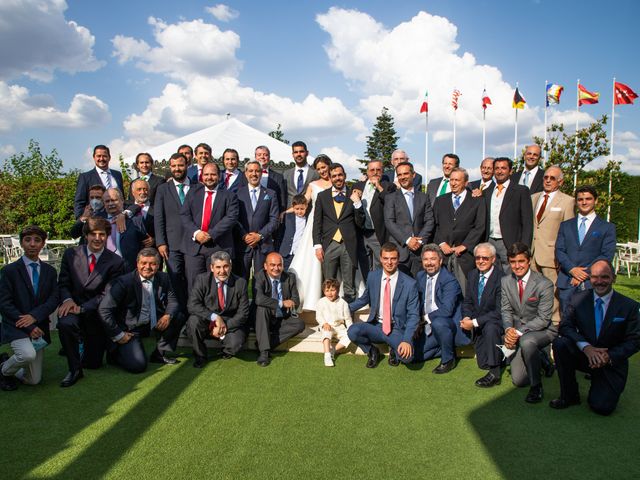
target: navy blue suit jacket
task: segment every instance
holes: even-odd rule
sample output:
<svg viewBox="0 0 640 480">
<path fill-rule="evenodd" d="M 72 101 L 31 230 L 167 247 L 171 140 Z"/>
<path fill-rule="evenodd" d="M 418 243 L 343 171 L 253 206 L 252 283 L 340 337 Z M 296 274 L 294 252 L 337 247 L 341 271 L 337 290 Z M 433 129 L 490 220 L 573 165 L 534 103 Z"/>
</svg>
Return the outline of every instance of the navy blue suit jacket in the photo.
<svg viewBox="0 0 640 480">
<path fill-rule="evenodd" d="M 95 168 L 94 168 L 86 172 L 81 173 L 78 178 L 74 201 L 74 212 L 75 218 L 79 218 L 83 211 L 89 200 L 89 190 L 91 186 L 98 185 L 103 185 L 102 181 Z M 119 188 L 124 198 L 123 180 L 121 172 L 111 169 L 110 172 L 117 184 L 113 186 Z"/>
<path fill-rule="evenodd" d="M 232 231 L 237 222 L 239 213 L 238 199 L 234 193 L 224 190 L 216 190 L 208 232 L 212 239 L 208 242 L 201 244 L 192 239 L 196 231 L 201 229 L 205 189 L 203 184 L 192 184 L 180 212 L 183 229 L 183 253 L 193 256 L 201 254 L 206 256 L 220 250 L 225 250 L 234 258 L 234 245 Z"/>
<path fill-rule="evenodd" d="M 242 237 L 251 232 L 255 232 L 260 234 L 264 237 L 260 243 L 260 248 L 263 253 L 269 253 L 274 249 L 272 236 L 279 226 L 279 215 L 278 200 L 274 191 L 270 189 L 266 189 L 262 187 L 257 187 L 259 190 L 258 199 L 255 211 L 253 210 L 250 195 L 250 187 L 246 186 L 241 188 L 237 192 L 239 210 L 238 223 L 239 234 Z M 251 247 L 245 244 L 245 252 L 251 251 Z"/>
<path fill-rule="evenodd" d="M 564 289 L 572 288 L 570 284 L 571 279 L 570 270 L 576 266 L 589 267 L 597 260 L 612 260 L 616 250 L 616 226 L 596 216 L 586 234 L 582 245 L 578 240 L 578 217 L 561 222 L 555 246 L 555 256 L 560 266 L 558 274 L 557 287 Z M 587 280 L 586 285 L 590 285 Z"/>
<path fill-rule="evenodd" d="M 198 165 L 196 164 L 192 164 L 194 165 L 190 165 L 187 169 L 187 176 L 190 180 L 192 185 L 196 185 L 199 183 L 198 172 Z"/>
<path fill-rule="evenodd" d="M 284 222 L 284 232 L 280 246 L 279 253 L 284 257 L 290 254 L 296 230 L 296 217 L 295 213 L 290 212 L 285 215 Z M 308 216 L 308 212 L 305 218 L 305 227 Z"/>
<path fill-rule="evenodd" d="M 126 219 L 126 231 L 120 234 L 120 251 L 125 267 L 125 271 L 129 272 L 136 269 L 137 259 L 137 254 L 142 248 L 142 242 L 147 238 L 147 232 L 144 223 L 144 219 L 140 216 Z M 116 228 L 116 226 L 112 224 L 112 228 Z"/>
<path fill-rule="evenodd" d="M 479 270 L 475 269 L 471 270 L 467 277 L 467 285 L 462 308 L 462 317 L 468 317 L 477 321 L 480 328 L 487 323 L 495 323 L 500 326 L 502 325 L 501 306 L 501 279 L 504 274 L 497 266 L 494 266 L 493 271 L 488 279 L 486 279 L 480 302 L 478 300 Z"/>
<path fill-rule="evenodd" d="M 399 271 L 398 279 L 392 301 L 392 318 L 394 323 L 393 328 L 401 329 L 404 342 L 412 343 L 413 336 L 419 323 L 419 295 L 416 281 L 409 276 Z M 370 311 L 368 323 L 373 323 L 377 321 L 381 298 L 381 285 L 383 270 L 378 269 L 368 274 L 365 290 L 361 296 L 349 305 L 350 311 L 355 312 L 366 305 L 370 305 Z"/>
<path fill-rule="evenodd" d="M 41 261 L 37 297 L 35 294 L 26 265 L 21 257 L 16 261 L 4 267 L 0 272 L 0 314 L 2 318 L 2 341 L 6 342 L 29 337 L 31 332 L 37 327 L 43 331 L 45 340 L 50 343 L 49 326 L 49 317 L 56 309 L 59 303 L 59 295 L 57 283 L 57 273 L 53 267 Z M 21 315 L 29 314 L 35 318 L 37 323 L 23 328 L 16 328 L 15 324 Z"/>
</svg>

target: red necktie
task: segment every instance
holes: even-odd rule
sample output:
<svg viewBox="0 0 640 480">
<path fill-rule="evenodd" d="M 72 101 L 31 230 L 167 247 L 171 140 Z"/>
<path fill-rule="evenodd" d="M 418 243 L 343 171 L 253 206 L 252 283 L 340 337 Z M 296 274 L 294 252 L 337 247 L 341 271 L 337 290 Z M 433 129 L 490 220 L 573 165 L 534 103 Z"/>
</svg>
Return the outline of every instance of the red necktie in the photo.
<svg viewBox="0 0 640 480">
<path fill-rule="evenodd" d="M 522 302 L 524 290 L 524 283 L 522 279 L 519 279 L 518 282 L 518 290 L 520 302 Z"/>
<path fill-rule="evenodd" d="M 384 288 L 383 303 L 383 321 L 382 330 L 385 335 L 389 335 L 391 332 L 391 294 L 390 277 L 386 276 L 386 284 Z"/>
<path fill-rule="evenodd" d="M 202 183 L 202 179 L 203 169 L 200 169 L 199 172 L 198 180 L 201 184 Z"/>
<path fill-rule="evenodd" d="M 269 172 L 265 169 L 263 169 L 262 172 L 263 174 L 267 174 Z"/>
<path fill-rule="evenodd" d="M 229 182 L 232 175 L 233 174 L 228 172 L 226 173 L 225 184 L 225 185 L 228 190 L 229 184 Z"/>
<path fill-rule="evenodd" d="M 94 254 L 90 254 L 89 271 L 90 274 L 94 271 L 96 263 L 96 258 Z"/>
<path fill-rule="evenodd" d="M 545 193 L 544 195 L 544 199 L 538 212 L 536 217 L 537 219 L 538 224 L 539 223 L 545 210 L 547 203 L 549 195 Z"/>
<path fill-rule="evenodd" d="M 221 311 L 224 310 L 225 307 L 224 290 L 223 291 L 224 282 L 220 281 L 219 283 L 218 281 L 218 299 L 219 307 Z"/>
<path fill-rule="evenodd" d="M 207 232 L 209 228 L 211 218 L 212 206 L 212 200 L 213 192 L 209 191 L 205 200 L 204 209 L 202 217 L 202 222 L 201 229 L 203 232 Z"/>
</svg>

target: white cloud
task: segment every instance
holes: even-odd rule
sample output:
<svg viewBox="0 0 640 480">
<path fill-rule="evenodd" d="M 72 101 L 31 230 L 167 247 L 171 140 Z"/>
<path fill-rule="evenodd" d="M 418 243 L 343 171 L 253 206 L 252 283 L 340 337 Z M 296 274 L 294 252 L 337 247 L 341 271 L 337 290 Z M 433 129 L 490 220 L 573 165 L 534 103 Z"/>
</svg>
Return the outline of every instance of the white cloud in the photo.
<svg viewBox="0 0 640 480">
<path fill-rule="evenodd" d="M 120 35 L 113 38 L 112 43 L 114 47 L 113 55 L 121 65 L 134 60 L 138 68 L 151 73 L 161 73 L 178 80 L 187 81 L 193 76 L 217 77 L 237 74 L 241 67 L 241 63 L 235 56 L 235 52 L 240 46 L 240 37 L 234 31 L 222 31 L 215 25 L 206 23 L 201 19 L 170 24 L 151 16 L 147 21 L 153 28 L 155 40 L 158 46 L 152 47 L 144 41 Z"/>
<path fill-rule="evenodd" d="M 58 109 L 51 97 L 44 95 L 32 96 L 27 88 L 17 85 L 10 85 L 0 80 L 0 132 L 6 132 L 21 128 L 53 127 L 58 128 L 80 128 L 98 125 L 108 122 L 110 118 L 108 106 L 102 101 L 96 97 L 80 93 L 75 95 L 66 111 Z"/>
<path fill-rule="evenodd" d="M 239 12 L 224 4 L 218 4 L 211 7 L 206 7 L 205 10 L 218 20 L 224 22 L 228 22 L 239 17 Z"/>
<path fill-rule="evenodd" d="M 0 156 L 4 157 L 8 157 L 16 153 L 17 151 L 14 145 L 10 144 L 0 144 Z"/>
<path fill-rule="evenodd" d="M 354 180 L 359 180 L 363 178 L 363 176 L 359 169 L 364 166 L 358 162 L 358 156 L 350 154 L 344 151 L 338 146 L 333 146 L 331 147 L 326 147 L 321 149 L 320 153 L 328 155 L 334 163 L 340 163 L 344 168 L 347 175 L 347 179 Z"/>
<path fill-rule="evenodd" d="M 24 75 L 40 81 L 51 81 L 56 70 L 70 73 L 94 71 L 103 66 L 104 62 L 98 61 L 94 56 L 93 50 L 95 38 L 87 28 L 65 18 L 66 2 L 62 0 L 3 0 L 0 4 L 0 17 L 1 21 L 0 36 L 0 45 L 4 45 L 0 52 L 0 79 L 9 79 Z"/>
</svg>

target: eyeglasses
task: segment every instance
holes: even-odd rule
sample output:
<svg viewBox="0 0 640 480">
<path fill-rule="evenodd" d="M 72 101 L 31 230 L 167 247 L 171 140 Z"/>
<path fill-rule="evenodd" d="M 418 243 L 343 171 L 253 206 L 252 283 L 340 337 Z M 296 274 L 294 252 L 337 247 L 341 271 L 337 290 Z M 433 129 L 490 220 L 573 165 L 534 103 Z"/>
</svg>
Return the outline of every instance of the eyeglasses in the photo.
<svg viewBox="0 0 640 480">
<path fill-rule="evenodd" d="M 475 256 L 475 260 L 478 261 L 489 261 L 493 259 L 493 257 L 483 256 Z"/>
<path fill-rule="evenodd" d="M 543 180 L 549 180 L 554 181 L 558 180 L 557 177 L 553 176 L 545 175 L 543 176 Z"/>
</svg>

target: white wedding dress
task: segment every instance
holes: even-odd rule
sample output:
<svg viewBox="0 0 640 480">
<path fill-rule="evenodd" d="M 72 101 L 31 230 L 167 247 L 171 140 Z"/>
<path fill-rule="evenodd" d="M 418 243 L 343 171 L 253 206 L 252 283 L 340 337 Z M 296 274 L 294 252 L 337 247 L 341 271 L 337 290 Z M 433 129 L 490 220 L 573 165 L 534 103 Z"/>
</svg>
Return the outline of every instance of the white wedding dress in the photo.
<svg viewBox="0 0 640 480">
<path fill-rule="evenodd" d="M 306 226 L 290 267 L 288 270 L 294 272 L 297 278 L 297 285 L 301 302 L 300 310 L 306 310 L 315 311 L 317 302 L 322 296 L 321 286 L 322 282 L 322 266 L 320 261 L 316 258 L 313 240 L 313 223 L 316 199 L 318 194 L 325 189 L 314 183 L 310 183 L 312 195 L 312 208 L 307 221 Z"/>
</svg>

